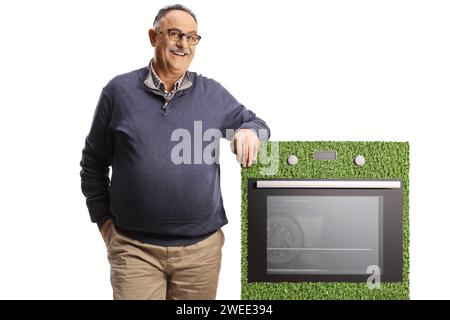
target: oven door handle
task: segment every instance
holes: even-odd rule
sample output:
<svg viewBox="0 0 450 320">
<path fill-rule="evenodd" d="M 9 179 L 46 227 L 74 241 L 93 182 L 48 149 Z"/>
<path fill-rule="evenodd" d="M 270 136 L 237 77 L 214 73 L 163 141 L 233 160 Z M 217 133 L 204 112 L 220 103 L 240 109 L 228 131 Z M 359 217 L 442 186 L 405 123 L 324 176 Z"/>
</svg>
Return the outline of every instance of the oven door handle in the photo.
<svg viewBox="0 0 450 320">
<path fill-rule="evenodd" d="M 357 189 L 401 189 L 401 181 L 394 181 L 388 180 L 384 181 L 380 180 L 372 181 L 346 181 L 336 180 L 338 181 L 330 180 L 263 180 L 256 180 L 256 188 L 319 188 L 323 189 L 329 188 L 348 189 L 346 188 Z"/>
</svg>

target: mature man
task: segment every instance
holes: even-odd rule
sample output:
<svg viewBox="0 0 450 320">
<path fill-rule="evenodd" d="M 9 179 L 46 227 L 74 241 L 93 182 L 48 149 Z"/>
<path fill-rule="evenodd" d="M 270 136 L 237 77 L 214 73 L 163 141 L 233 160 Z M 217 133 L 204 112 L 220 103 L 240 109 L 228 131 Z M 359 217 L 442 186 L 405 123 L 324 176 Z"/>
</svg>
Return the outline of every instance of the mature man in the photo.
<svg viewBox="0 0 450 320">
<path fill-rule="evenodd" d="M 239 103 L 218 82 L 193 72 L 187 71 L 201 37 L 197 33 L 197 21 L 195 15 L 183 5 L 172 5 L 159 11 L 149 32 L 150 41 L 154 49 L 154 57 L 146 67 L 115 77 L 103 88 L 83 150 L 81 162 L 81 184 L 92 222 L 97 223 L 106 244 L 111 271 L 111 281 L 114 299 L 215 299 L 224 237 L 221 227 L 227 223 L 220 188 L 220 168 L 218 162 L 202 158 L 201 151 L 208 147 L 213 137 L 205 132 L 220 132 L 224 138 L 231 128 L 237 130 L 231 141 L 231 147 L 242 166 L 250 166 L 257 156 L 261 140 L 269 138 L 269 127 L 252 112 Z M 182 141 L 188 148 L 180 148 L 180 130 L 194 140 Z M 109 181 L 109 165 L 114 170 Z M 209 156 L 217 157 L 217 152 L 212 151 Z M 257 135 L 265 130 L 265 135 Z"/>
</svg>

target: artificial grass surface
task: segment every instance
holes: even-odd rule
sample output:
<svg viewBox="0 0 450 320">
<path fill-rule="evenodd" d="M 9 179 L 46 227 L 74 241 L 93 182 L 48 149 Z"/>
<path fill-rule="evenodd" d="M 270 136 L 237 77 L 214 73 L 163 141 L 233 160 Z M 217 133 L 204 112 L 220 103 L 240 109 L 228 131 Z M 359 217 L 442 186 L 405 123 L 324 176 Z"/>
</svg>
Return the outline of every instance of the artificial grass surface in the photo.
<svg viewBox="0 0 450 320">
<path fill-rule="evenodd" d="M 409 299 L 409 219 L 408 215 L 409 205 L 409 144 L 405 142 L 327 142 L 323 141 L 311 142 L 286 141 L 279 143 L 278 171 L 272 175 L 265 175 L 264 170 L 269 164 L 256 163 L 249 168 L 242 168 L 241 172 L 242 206 L 241 224 L 242 228 L 241 249 L 241 299 L 259 299 L 263 300 L 278 299 L 359 299 Z M 297 282 L 247 283 L 247 182 L 247 178 L 294 178 L 319 179 L 402 179 L 403 188 L 403 281 L 396 283 L 381 283 L 381 288 L 369 289 L 366 283 L 336 282 Z M 313 154 L 315 150 L 329 151 L 337 150 L 337 159 L 333 161 L 321 161 L 313 160 Z M 367 161 L 363 167 L 352 165 L 353 158 L 358 155 L 363 155 Z M 299 160 L 296 166 L 289 166 L 286 161 L 287 157 L 292 154 L 296 155 Z M 269 156 L 273 148 L 270 142 L 266 144 Z"/>
</svg>

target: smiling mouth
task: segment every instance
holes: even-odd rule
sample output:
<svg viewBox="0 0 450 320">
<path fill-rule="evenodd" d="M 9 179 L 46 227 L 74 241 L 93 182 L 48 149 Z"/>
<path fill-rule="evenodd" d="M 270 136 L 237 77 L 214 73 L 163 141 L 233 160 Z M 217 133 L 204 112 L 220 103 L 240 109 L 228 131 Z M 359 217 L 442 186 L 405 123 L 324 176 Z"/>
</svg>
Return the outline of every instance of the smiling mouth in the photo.
<svg viewBox="0 0 450 320">
<path fill-rule="evenodd" d="M 189 55 L 187 53 L 178 51 L 171 51 L 172 54 L 176 55 L 181 57 Z"/>
</svg>

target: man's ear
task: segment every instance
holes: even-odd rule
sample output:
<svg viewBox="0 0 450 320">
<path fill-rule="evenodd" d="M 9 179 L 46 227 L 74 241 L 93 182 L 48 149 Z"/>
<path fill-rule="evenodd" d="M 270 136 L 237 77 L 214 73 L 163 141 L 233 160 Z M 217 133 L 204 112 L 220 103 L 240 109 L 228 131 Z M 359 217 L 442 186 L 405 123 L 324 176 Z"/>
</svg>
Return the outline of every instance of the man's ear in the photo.
<svg viewBox="0 0 450 320">
<path fill-rule="evenodd" d="M 152 28 L 148 30 L 148 35 L 152 46 L 155 47 L 156 43 L 156 37 L 158 33 L 157 32 L 154 28 Z"/>
</svg>

